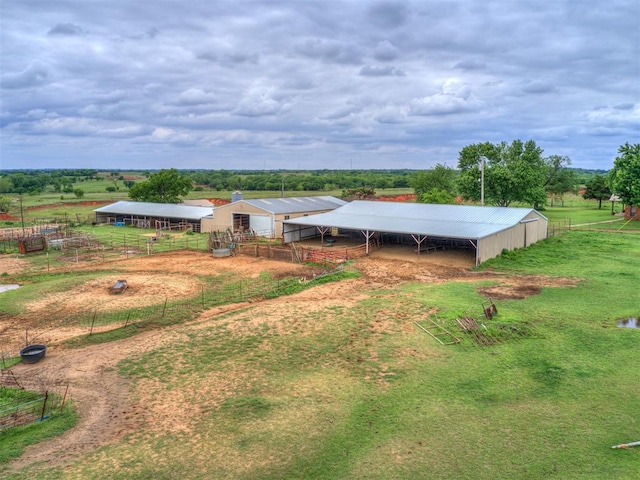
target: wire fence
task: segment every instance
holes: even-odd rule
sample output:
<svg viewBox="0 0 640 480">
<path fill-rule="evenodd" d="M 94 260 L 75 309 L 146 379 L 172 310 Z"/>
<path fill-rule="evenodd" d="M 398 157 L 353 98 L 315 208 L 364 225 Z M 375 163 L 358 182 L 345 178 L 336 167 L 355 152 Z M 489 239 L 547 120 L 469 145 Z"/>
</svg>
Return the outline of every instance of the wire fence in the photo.
<svg viewBox="0 0 640 480">
<path fill-rule="evenodd" d="M 310 270 L 310 277 L 291 276 L 283 278 L 274 278 L 269 275 L 244 279 L 217 278 L 214 282 L 202 286 L 199 293 L 186 298 L 172 298 L 166 297 L 164 301 L 153 305 L 112 311 L 99 309 L 60 312 L 52 311 L 47 319 L 40 322 L 38 332 L 32 332 L 30 344 L 37 338 L 39 343 L 45 343 L 50 332 L 64 329 L 72 331 L 75 336 L 84 334 L 89 336 L 129 327 L 158 326 L 173 324 L 192 320 L 198 317 L 205 310 L 220 306 L 250 302 L 277 297 L 294 293 L 326 280 L 345 271 L 348 267 L 340 266 L 332 271 L 320 267 Z M 6 345 L 6 350 L 2 352 L 3 363 L 7 364 L 19 355 L 20 350 L 25 346 L 26 340 L 20 344 Z M 126 290 L 118 295 L 128 295 Z M 19 335 L 12 335 L 11 338 L 19 338 Z"/>
<path fill-rule="evenodd" d="M 38 421 L 43 421 L 54 415 L 63 411 L 67 398 L 69 389 L 68 385 L 55 385 L 51 384 L 31 385 L 16 375 L 10 370 L 0 370 L 0 418 L 0 431 Z"/>
</svg>

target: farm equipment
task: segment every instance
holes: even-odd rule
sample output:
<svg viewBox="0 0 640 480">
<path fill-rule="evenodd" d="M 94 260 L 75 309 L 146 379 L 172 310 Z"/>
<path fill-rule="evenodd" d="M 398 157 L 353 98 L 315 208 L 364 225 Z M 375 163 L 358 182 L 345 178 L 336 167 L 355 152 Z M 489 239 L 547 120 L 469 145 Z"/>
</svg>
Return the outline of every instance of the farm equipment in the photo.
<svg viewBox="0 0 640 480">
<path fill-rule="evenodd" d="M 483 311 L 484 317 L 490 320 L 495 315 L 498 313 L 497 308 L 492 299 L 487 299 L 489 300 L 489 304 L 485 307 L 484 301 L 482 304 Z"/>
<path fill-rule="evenodd" d="M 117 280 L 115 284 L 114 285 L 110 287 L 110 293 L 113 294 L 122 294 L 128 287 L 127 281 L 122 279 L 121 280 Z"/>
</svg>

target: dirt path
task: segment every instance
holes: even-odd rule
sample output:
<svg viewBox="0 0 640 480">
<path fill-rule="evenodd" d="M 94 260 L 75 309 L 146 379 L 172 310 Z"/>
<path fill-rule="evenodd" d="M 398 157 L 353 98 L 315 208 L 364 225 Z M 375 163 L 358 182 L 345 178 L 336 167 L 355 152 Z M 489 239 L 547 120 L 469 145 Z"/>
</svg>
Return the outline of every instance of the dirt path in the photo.
<svg viewBox="0 0 640 480">
<path fill-rule="evenodd" d="M 63 464 L 102 445 L 109 443 L 134 430 L 142 424 L 143 415 L 140 406 L 130 401 L 129 386 L 125 380 L 117 374 L 116 365 L 125 358 L 136 355 L 157 347 L 170 339 L 170 331 L 152 331 L 142 333 L 131 338 L 112 344 L 93 346 L 75 350 L 56 351 L 55 347 L 50 350 L 44 360 L 34 365 L 18 364 L 11 370 L 25 382 L 27 387 L 36 387 L 44 382 L 69 386 L 69 395 L 76 407 L 79 417 L 78 425 L 61 436 L 28 447 L 23 455 L 9 465 L 14 471 L 33 463 L 44 462 L 49 467 Z"/>
</svg>

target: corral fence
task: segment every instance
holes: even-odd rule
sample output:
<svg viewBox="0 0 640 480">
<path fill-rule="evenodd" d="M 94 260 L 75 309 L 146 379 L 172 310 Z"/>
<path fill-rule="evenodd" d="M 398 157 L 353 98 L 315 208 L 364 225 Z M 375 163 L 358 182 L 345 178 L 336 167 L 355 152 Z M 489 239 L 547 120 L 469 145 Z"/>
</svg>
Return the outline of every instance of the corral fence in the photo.
<svg viewBox="0 0 640 480">
<path fill-rule="evenodd" d="M 58 386 L 47 386 L 42 389 L 38 388 L 37 391 L 27 390 L 30 386 L 27 381 L 18 377 L 10 370 L 0 370 L 0 396 L 5 400 L 0 403 L 0 431 L 38 421 L 43 421 L 57 413 L 63 411 L 68 394 L 68 385 Z"/>
<path fill-rule="evenodd" d="M 549 222 L 547 228 L 547 236 L 552 237 L 560 234 L 566 231 L 571 229 L 571 221 L 570 217 L 565 219 L 558 220 L 560 221 Z"/>
<path fill-rule="evenodd" d="M 284 244 L 276 242 L 263 242 L 257 241 L 248 243 L 236 244 L 234 252 L 238 254 L 256 257 L 303 263 L 310 263 L 333 266 L 341 264 L 353 259 L 361 257 L 366 255 L 366 245 L 349 246 L 341 247 L 334 246 L 330 247 L 311 247 L 299 245 L 294 242 L 288 244 Z"/>
<path fill-rule="evenodd" d="M 10 236 L 0 237 L 0 250 L 4 253 L 16 252 L 41 259 L 33 263 L 32 269 L 49 271 L 53 269 L 66 267 L 71 264 L 90 263 L 100 263 L 128 258 L 182 250 L 193 250 L 206 251 L 208 247 L 208 238 L 202 235 L 190 234 L 177 235 L 172 233 L 162 232 L 154 234 L 134 234 L 127 232 L 105 232 L 91 234 L 65 227 L 51 227 L 27 237 L 15 232 Z"/>
<path fill-rule="evenodd" d="M 602 233 L 619 233 L 640 234 L 640 230 L 634 229 L 628 229 L 620 228 L 625 226 L 629 221 L 625 222 L 621 219 L 596 222 L 579 224 L 572 223 L 571 218 L 568 218 L 548 223 L 548 235 L 549 237 L 557 235 L 565 231 L 569 230 L 590 231 Z"/>
</svg>

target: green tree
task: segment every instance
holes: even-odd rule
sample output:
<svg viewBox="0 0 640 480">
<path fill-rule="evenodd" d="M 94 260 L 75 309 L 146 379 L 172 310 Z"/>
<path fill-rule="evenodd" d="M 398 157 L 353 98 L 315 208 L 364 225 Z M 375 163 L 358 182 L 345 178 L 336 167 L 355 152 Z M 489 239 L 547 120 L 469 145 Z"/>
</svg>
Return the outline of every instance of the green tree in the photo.
<svg viewBox="0 0 640 480">
<path fill-rule="evenodd" d="M 124 180 L 123 183 L 126 187 L 130 189 L 130 188 L 134 186 L 135 182 L 136 181 L 130 180 Z"/>
<path fill-rule="evenodd" d="M 180 203 L 182 197 L 186 196 L 192 188 L 192 183 L 189 177 L 180 173 L 175 168 L 170 169 L 164 169 L 150 175 L 148 180 L 137 183 L 129 190 L 129 196 L 132 200 L 159 203 Z"/>
<path fill-rule="evenodd" d="M 415 196 L 419 203 L 436 204 L 449 204 L 455 202 L 455 196 L 442 189 L 434 188 L 429 191 L 423 194 L 419 197 Z"/>
<path fill-rule="evenodd" d="M 552 206 L 554 200 L 560 200 L 564 206 L 564 201 L 563 197 L 566 192 L 575 190 L 578 181 L 575 172 L 567 168 L 571 163 L 571 158 L 564 156 L 552 155 L 544 159 L 545 167 L 545 180 L 544 185 L 545 191 L 552 197 Z M 542 205 L 533 205 L 538 209 Z"/>
<path fill-rule="evenodd" d="M 77 199 L 78 198 L 83 198 L 85 193 L 84 190 L 77 188 L 73 190 L 73 192 Z"/>
<path fill-rule="evenodd" d="M 466 146 L 459 152 L 458 166 L 461 172 L 458 183 L 459 191 L 464 198 L 478 201 L 481 197 L 481 163 L 484 163 L 484 182 L 485 202 L 497 206 L 508 206 L 513 202 L 520 202 L 530 204 L 535 206 L 544 205 L 546 199 L 544 186 L 545 182 L 546 165 L 542 155 L 542 150 L 531 140 L 524 142 L 516 140 L 509 144 L 503 142 L 495 145 L 488 142 Z"/>
<path fill-rule="evenodd" d="M 606 177 L 601 175 L 596 175 L 588 182 L 587 182 L 585 191 L 583 195 L 583 199 L 594 199 L 599 201 L 599 209 L 603 208 L 602 207 L 602 201 L 610 198 L 612 192 L 609 187 Z"/>
<path fill-rule="evenodd" d="M 428 193 L 431 199 L 434 195 L 442 200 L 444 198 L 439 194 L 435 194 L 434 191 L 443 192 L 453 199 L 456 192 L 456 171 L 444 165 L 438 164 L 432 170 L 420 171 L 411 179 L 411 184 L 416 195 L 416 199 L 420 202 L 425 203 L 450 203 L 448 202 L 435 202 L 422 200 Z"/>
<path fill-rule="evenodd" d="M 620 197 L 621 201 L 628 205 L 640 205 L 640 143 L 631 145 L 627 142 L 618 149 L 619 156 L 615 159 L 613 168 L 610 174 L 610 178 L 611 190 Z"/>
<path fill-rule="evenodd" d="M 7 213 L 10 211 L 12 204 L 13 203 L 11 198 L 9 197 L 4 196 L 0 196 L 0 213 Z"/>
</svg>

